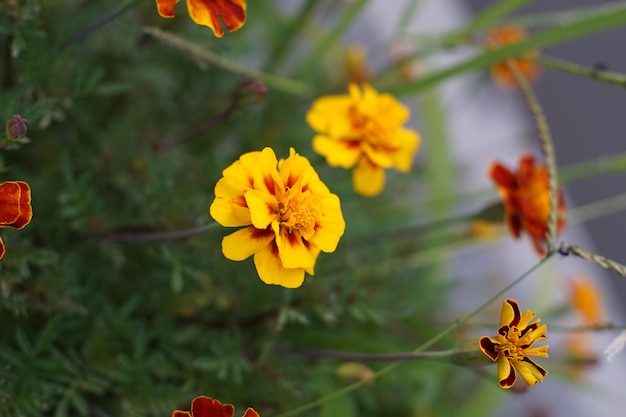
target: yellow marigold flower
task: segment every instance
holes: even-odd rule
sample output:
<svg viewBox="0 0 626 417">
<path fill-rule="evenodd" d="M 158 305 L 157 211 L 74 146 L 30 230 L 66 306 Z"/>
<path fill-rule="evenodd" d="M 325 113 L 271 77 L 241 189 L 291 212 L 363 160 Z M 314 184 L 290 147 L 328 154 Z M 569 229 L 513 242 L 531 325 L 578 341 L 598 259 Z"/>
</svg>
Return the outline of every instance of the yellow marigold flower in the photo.
<svg viewBox="0 0 626 417">
<path fill-rule="evenodd" d="M 266 148 L 261 151 L 246 153 L 237 161 L 223 171 L 223 176 L 215 186 L 216 197 L 210 208 L 211 215 L 221 225 L 231 227 L 248 226 L 223 238 L 222 247 L 225 258 L 240 261 L 254 255 L 254 262 L 259 276 L 263 282 L 291 288 L 299 287 L 303 283 L 305 271 L 313 276 L 316 259 L 320 252 L 334 252 L 345 228 L 339 198 L 329 190 L 320 179 L 308 160 L 291 149 L 289 157 L 278 162 L 272 148 Z"/>
<path fill-rule="evenodd" d="M 222 22 L 223 21 L 229 31 L 234 31 L 240 28 L 245 24 L 246 18 L 246 0 L 187 0 L 187 7 L 189 15 L 196 24 L 203 25 L 210 27 L 216 36 L 221 38 L 224 33 Z M 175 16 L 174 9 L 179 0 L 156 0 L 157 8 L 160 15 L 166 18 L 171 18 Z"/>
<path fill-rule="evenodd" d="M 234 406 L 230 404 L 223 404 L 219 401 L 205 396 L 200 396 L 192 399 L 191 412 L 187 411 L 176 410 L 172 412 L 171 417 L 232 417 L 234 414 Z M 259 417 L 258 413 L 253 408 L 248 408 L 242 417 Z"/>
<path fill-rule="evenodd" d="M 496 161 L 491 165 L 489 176 L 494 181 L 503 200 L 505 208 L 505 220 L 511 233 L 516 239 L 520 237 L 521 231 L 525 230 L 530 236 L 537 252 L 541 255 L 546 254 L 545 237 L 547 232 L 550 209 L 550 199 L 549 178 L 547 168 L 536 163 L 533 155 L 523 155 L 520 160 L 518 170 L 514 173 Z M 557 231 L 561 231 L 565 225 L 565 207 L 563 195 L 559 191 L 557 214 Z"/>
<path fill-rule="evenodd" d="M 502 388 L 509 389 L 515 384 L 517 371 L 528 386 L 530 386 L 543 381 L 543 377 L 547 375 L 547 371 L 530 359 L 529 356 L 548 357 L 548 346 L 533 347 L 535 342 L 548 339 L 545 335 L 547 328 L 546 324 L 539 326 L 539 320 L 530 323 L 536 314 L 528 310 L 522 315 L 517 302 L 511 299 L 507 299 L 503 303 L 500 321 L 500 326 L 495 337 L 484 336 L 479 339 L 479 346 L 482 352 L 494 362 L 497 362 L 499 383 Z"/>
<path fill-rule="evenodd" d="M 496 62 L 490 67 L 491 75 L 496 84 L 504 89 L 510 90 L 514 90 L 519 88 L 516 78 L 510 67 L 514 66 L 520 74 L 529 82 L 534 82 L 539 76 L 541 72 L 541 68 L 535 60 L 539 53 L 537 50 L 529 50 L 518 58 L 511 58 Z M 485 38 L 485 45 L 487 49 L 492 50 L 505 46 L 519 42 L 527 38 L 527 32 L 523 27 L 515 25 L 506 25 L 493 28 L 487 34 Z"/>
<path fill-rule="evenodd" d="M 329 165 L 337 167 L 348 168 L 356 167 L 353 173 L 353 185 L 356 192 L 366 196 L 376 196 L 383 190 L 385 183 L 385 169 L 394 168 L 402 172 L 408 172 L 412 165 L 414 155 L 418 148 L 420 141 L 419 134 L 402 126 L 410 117 L 410 110 L 389 94 L 380 94 L 368 84 L 363 84 L 361 89 L 355 84 L 349 84 L 349 95 L 326 96 L 316 100 L 306 117 L 308 123 L 317 134 L 313 139 L 313 147 L 315 151 L 325 157 Z"/>
<path fill-rule="evenodd" d="M 592 281 L 584 277 L 581 277 L 570 281 L 570 300 L 573 307 L 580 315 L 588 325 L 596 325 L 600 323 L 604 316 L 602 305 L 602 298 L 598 289 Z"/>
<path fill-rule="evenodd" d="M 30 222 L 32 217 L 31 196 L 30 187 L 26 182 L 18 181 L 9 181 L 0 184 L 0 228 L 7 227 L 18 229 L 22 229 Z M 0 259 L 4 256 L 5 250 L 4 243 L 0 237 Z"/>
</svg>

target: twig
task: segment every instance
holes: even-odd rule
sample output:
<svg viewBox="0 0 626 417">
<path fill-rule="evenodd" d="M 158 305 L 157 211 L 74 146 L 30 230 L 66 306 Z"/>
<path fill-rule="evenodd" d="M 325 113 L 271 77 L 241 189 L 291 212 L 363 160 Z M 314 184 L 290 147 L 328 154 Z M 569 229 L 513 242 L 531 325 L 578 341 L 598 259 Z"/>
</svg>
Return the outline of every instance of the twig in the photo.
<svg viewBox="0 0 626 417">
<path fill-rule="evenodd" d="M 588 251 L 584 250 L 577 246 L 562 242 L 558 250 L 561 255 L 566 256 L 570 254 L 594 262 L 605 269 L 612 271 L 623 277 L 626 277 L 626 267 L 620 263 Z"/>
</svg>

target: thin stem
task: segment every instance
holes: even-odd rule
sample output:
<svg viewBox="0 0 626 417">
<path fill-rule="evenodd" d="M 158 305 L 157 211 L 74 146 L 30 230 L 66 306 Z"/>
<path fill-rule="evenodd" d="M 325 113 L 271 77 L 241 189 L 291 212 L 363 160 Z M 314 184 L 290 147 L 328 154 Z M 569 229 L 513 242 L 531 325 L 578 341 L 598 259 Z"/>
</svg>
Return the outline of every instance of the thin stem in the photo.
<svg viewBox="0 0 626 417">
<path fill-rule="evenodd" d="M 342 352 L 326 350 L 282 350 L 280 351 L 291 355 L 295 355 L 310 358 L 355 361 L 391 361 L 395 362 L 412 360 L 433 359 L 449 359 L 454 353 L 458 353 L 456 349 L 440 351 L 418 352 L 384 353 L 375 354 L 355 353 Z"/>
<path fill-rule="evenodd" d="M 528 81 L 522 74 L 517 67 L 514 61 L 509 60 L 507 63 L 515 78 L 525 99 L 536 124 L 543 151 L 546 161 L 549 179 L 550 203 L 550 212 L 548 222 L 548 229 L 546 235 L 546 245 L 549 253 L 555 251 L 556 242 L 558 211 L 558 184 L 556 159 L 553 142 L 548 124 L 545 115 L 537 97 Z"/>
<path fill-rule="evenodd" d="M 475 317 L 485 308 L 492 303 L 501 298 L 501 296 L 519 283 L 538 269 L 554 255 L 554 252 L 549 252 L 548 255 L 538 262 L 532 267 L 478 307 L 464 318 L 452 324 L 435 336 L 415 349 L 414 352 L 421 352 L 429 348 L 446 336 Z M 371 380 L 386 374 L 396 368 L 401 362 L 394 362 L 382 368 L 373 374 L 372 378 L 366 378 L 358 381 L 332 393 L 313 401 L 280 414 L 274 417 L 286 417 L 295 415 L 314 408 L 326 402 L 347 394 L 372 381 Z"/>
<path fill-rule="evenodd" d="M 585 67 L 565 60 L 544 56 L 536 58 L 536 61 L 545 67 L 574 75 L 592 79 L 626 88 L 626 74 L 608 71 L 600 67 Z"/>
<path fill-rule="evenodd" d="M 626 267 L 623 265 L 617 262 L 599 255 L 585 250 L 577 246 L 563 242 L 559 247 L 558 251 L 561 255 L 566 256 L 570 254 L 593 262 L 605 269 L 612 271 L 623 277 L 626 277 Z"/>
<path fill-rule="evenodd" d="M 190 229 L 180 230 L 165 232 L 134 233 L 132 232 L 113 232 L 107 233 L 101 236 L 100 239 L 107 242 L 160 242 L 187 239 L 203 233 L 210 230 L 215 227 L 218 223 L 214 222 L 209 224 Z"/>
<path fill-rule="evenodd" d="M 221 68 L 243 77 L 263 82 L 268 86 L 284 92 L 300 96 L 312 96 L 315 90 L 310 86 L 301 82 L 246 68 L 232 62 L 211 51 L 200 47 L 177 36 L 153 27 L 146 27 L 142 30 L 147 34 L 170 46 L 182 51 L 198 59 L 209 62 Z"/>
</svg>

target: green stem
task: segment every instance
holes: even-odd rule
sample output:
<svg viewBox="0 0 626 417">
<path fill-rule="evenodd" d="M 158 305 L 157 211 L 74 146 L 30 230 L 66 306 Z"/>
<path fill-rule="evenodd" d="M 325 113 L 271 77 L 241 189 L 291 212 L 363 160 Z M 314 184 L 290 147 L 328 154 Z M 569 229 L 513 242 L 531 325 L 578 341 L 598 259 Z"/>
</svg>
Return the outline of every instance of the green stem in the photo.
<svg viewBox="0 0 626 417">
<path fill-rule="evenodd" d="M 325 350 L 298 350 L 280 351 L 285 353 L 309 358 L 341 360 L 346 361 L 390 361 L 394 362 L 412 360 L 448 360 L 454 355 L 458 353 L 458 349 L 448 349 L 450 350 L 439 351 L 417 352 L 385 353 L 368 354 L 362 353 L 354 353 Z"/>
<path fill-rule="evenodd" d="M 513 16 L 504 23 L 518 24 L 530 28 L 543 27 L 566 26 L 583 19 L 595 15 L 604 15 L 608 13 L 614 13 L 622 11 L 626 9 L 624 2 L 614 2 L 614 3 L 591 6 L 574 7 L 555 11 L 525 15 Z"/>
<path fill-rule="evenodd" d="M 600 200 L 592 202 L 574 209 L 572 214 L 576 221 L 581 223 L 590 220 L 594 219 L 626 209 L 626 192 Z"/>
<path fill-rule="evenodd" d="M 617 262 L 597 254 L 585 250 L 577 246 L 563 242 L 558 249 L 559 253 L 565 256 L 571 254 L 580 258 L 594 262 L 603 268 L 614 272 L 623 277 L 626 277 L 626 267 L 623 265 Z"/>
<path fill-rule="evenodd" d="M 209 62 L 221 68 L 243 77 L 264 82 L 267 86 L 295 95 L 308 97 L 313 95 L 315 90 L 310 86 L 301 82 L 276 76 L 266 73 L 249 69 L 238 65 L 226 59 L 211 51 L 200 47 L 177 36 L 153 27 L 147 27 L 142 30 L 147 34 L 170 46 L 187 53 L 195 58 Z"/>
<path fill-rule="evenodd" d="M 567 166 L 559 169 L 559 174 L 563 183 L 587 178 L 601 174 L 622 172 L 626 170 L 626 152 L 613 155 L 603 156 L 587 161 Z"/>
<path fill-rule="evenodd" d="M 513 61 L 507 61 L 509 68 L 512 72 L 524 96 L 536 124 L 543 151 L 546 161 L 549 179 L 550 203 L 550 213 L 548 221 L 548 229 L 546 235 L 546 243 L 548 252 L 555 251 L 557 229 L 558 213 L 558 177 L 555 152 L 553 142 L 548 124 L 544 113 L 538 99 L 533 90 L 530 84 L 518 69 Z"/>
<path fill-rule="evenodd" d="M 545 67 L 574 75 L 592 79 L 626 88 L 626 74 L 607 71 L 600 68 L 586 67 L 564 60 L 545 56 L 537 57 L 537 62 Z"/>
<path fill-rule="evenodd" d="M 432 338 L 417 348 L 412 352 L 421 352 L 429 348 L 446 336 L 475 317 L 490 304 L 500 299 L 502 295 L 518 284 L 538 269 L 555 254 L 551 251 L 548 255 L 538 262 L 532 267 L 478 307 L 464 318 L 452 324 Z M 347 394 L 372 381 L 371 380 L 386 374 L 396 368 L 401 362 L 394 362 L 382 368 L 373 374 L 372 378 L 363 379 L 325 396 L 296 408 L 280 414 L 274 417 L 286 417 L 296 415 L 314 408 L 324 403 Z"/>
</svg>

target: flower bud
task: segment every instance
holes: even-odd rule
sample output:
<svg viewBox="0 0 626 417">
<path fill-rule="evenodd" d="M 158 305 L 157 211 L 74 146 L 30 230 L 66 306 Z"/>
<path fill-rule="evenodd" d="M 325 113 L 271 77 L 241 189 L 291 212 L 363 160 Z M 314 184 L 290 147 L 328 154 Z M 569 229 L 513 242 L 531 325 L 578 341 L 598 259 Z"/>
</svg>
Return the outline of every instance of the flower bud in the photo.
<svg viewBox="0 0 626 417">
<path fill-rule="evenodd" d="M 452 351 L 450 358 L 450 363 L 459 366 L 469 367 L 484 366 L 494 363 L 480 350 L 478 342 L 474 340 L 469 340 L 462 344 Z"/>
<path fill-rule="evenodd" d="M 18 140 L 23 138 L 26 136 L 28 128 L 28 120 L 24 119 L 20 115 L 16 114 L 7 122 L 6 129 L 7 138 L 10 140 Z"/>
</svg>

